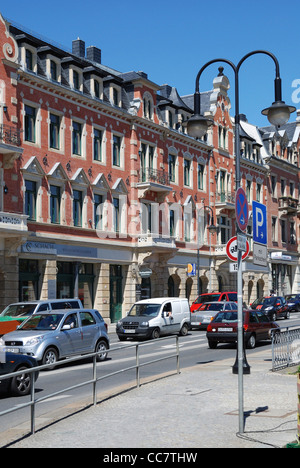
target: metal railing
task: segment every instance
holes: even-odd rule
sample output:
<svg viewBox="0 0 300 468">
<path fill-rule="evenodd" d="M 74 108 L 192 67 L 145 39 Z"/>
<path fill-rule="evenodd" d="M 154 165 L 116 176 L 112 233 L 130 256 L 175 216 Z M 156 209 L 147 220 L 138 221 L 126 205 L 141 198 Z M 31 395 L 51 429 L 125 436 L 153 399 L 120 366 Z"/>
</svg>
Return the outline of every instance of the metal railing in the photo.
<svg viewBox="0 0 300 468">
<path fill-rule="evenodd" d="M 91 385 L 92 389 L 93 405 L 96 406 L 97 402 L 97 383 L 107 378 L 135 369 L 136 371 L 136 387 L 140 388 L 140 369 L 148 365 L 173 358 L 176 358 L 176 373 L 180 374 L 179 351 L 179 339 L 177 335 L 173 335 L 165 338 L 160 338 L 159 341 L 176 339 L 176 352 L 169 355 L 141 363 L 140 360 L 140 347 L 144 347 L 154 342 L 147 343 L 127 345 L 107 350 L 108 354 L 109 353 L 130 348 L 135 348 L 135 365 L 130 366 L 98 377 L 96 373 L 97 367 L 97 356 L 104 351 L 78 356 L 60 361 L 54 364 L 48 364 L 29 369 L 24 370 L 1 376 L 1 381 L 21 375 L 25 373 L 31 375 L 31 382 L 30 401 L 16 406 L 7 410 L 0 412 L 0 417 L 19 410 L 30 407 L 30 433 L 34 434 L 36 430 L 35 421 L 36 405 L 46 400 L 87 385 Z M 40 371 L 55 367 L 61 365 L 81 360 L 92 357 L 92 373 L 93 377 L 89 380 L 84 381 L 75 385 L 70 386 L 42 397 L 36 398 L 36 384 L 34 374 Z"/>
<path fill-rule="evenodd" d="M 11 144 L 16 146 L 20 146 L 21 144 L 21 130 L 4 124 L 0 124 L 0 141 L 7 144 Z"/>
<path fill-rule="evenodd" d="M 294 365 L 300 364 L 300 327 L 283 327 L 281 328 L 272 330 L 272 370 L 274 371 Z"/>
</svg>

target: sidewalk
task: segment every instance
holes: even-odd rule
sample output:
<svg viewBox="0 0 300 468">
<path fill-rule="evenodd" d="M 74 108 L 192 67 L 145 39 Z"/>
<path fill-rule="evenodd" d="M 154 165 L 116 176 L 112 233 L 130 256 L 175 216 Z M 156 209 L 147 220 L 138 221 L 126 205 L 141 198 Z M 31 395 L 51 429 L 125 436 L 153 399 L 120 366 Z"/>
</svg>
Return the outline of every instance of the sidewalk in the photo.
<svg viewBox="0 0 300 468">
<path fill-rule="evenodd" d="M 133 389 L 118 395 L 84 411 L 64 419 L 10 446 L 14 448 L 92 448 L 163 448 L 167 449 L 182 448 L 260 448 L 281 447 L 296 440 L 297 432 L 297 377 L 286 372 L 270 372 L 271 362 L 266 360 L 263 351 L 259 351 L 247 358 L 251 368 L 251 375 L 244 375 L 244 390 L 245 432 L 242 438 L 237 436 L 239 423 L 238 410 L 238 376 L 231 373 L 232 361 L 226 360 L 218 362 L 200 363 L 194 367 L 182 370 L 181 375 L 175 375 L 142 385 L 139 389 Z"/>
</svg>

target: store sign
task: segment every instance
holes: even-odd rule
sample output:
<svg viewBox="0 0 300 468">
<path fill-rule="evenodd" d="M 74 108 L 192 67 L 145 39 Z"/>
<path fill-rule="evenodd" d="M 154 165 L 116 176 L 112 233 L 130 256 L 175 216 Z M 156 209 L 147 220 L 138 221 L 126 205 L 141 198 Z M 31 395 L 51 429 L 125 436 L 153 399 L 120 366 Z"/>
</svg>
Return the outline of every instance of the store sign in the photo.
<svg viewBox="0 0 300 468">
<path fill-rule="evenodd" d="M 52 243 L 48 243 L 40 242 L 28 241 L 30 242 L 27 242 L 21 246 L 21 251 L 24 253 L 32 253 L 39 254 L 52 255 L 56 255 L 57 253 L 56 245 Z"/>
</svg>

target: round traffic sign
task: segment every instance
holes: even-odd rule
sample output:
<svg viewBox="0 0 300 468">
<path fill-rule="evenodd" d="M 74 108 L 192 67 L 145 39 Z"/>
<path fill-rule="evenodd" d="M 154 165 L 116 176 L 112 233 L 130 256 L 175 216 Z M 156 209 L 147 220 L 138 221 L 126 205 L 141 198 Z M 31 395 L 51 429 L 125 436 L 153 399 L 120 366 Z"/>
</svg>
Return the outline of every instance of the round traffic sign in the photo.
<svg viewBox="0 0 300 468">
<path fill-rule="evenodd" d="M 229 259 L 234 262 L 237 262 L 238 257 L 237 240 L 237 236 L 233 236 L 227 243 L 226 248 L 226 253 Z M 250 242 L 246 241 L 246 248 L 247 248 L 246 252 L 243 252 L 242 256 L 242 260 L 243 260 L 249 255 L 250 247 L 249 243 Z"/>
<path fill-rule="evenodd" d="M 236 220 L 239 227 L 242 231 L 245 231 L 247 227 L 248 223 L 249 211 L 248 203 L 245 191 L 242 187 L 239 187 L 236 192 L 235 200 Z"/>
</svg>

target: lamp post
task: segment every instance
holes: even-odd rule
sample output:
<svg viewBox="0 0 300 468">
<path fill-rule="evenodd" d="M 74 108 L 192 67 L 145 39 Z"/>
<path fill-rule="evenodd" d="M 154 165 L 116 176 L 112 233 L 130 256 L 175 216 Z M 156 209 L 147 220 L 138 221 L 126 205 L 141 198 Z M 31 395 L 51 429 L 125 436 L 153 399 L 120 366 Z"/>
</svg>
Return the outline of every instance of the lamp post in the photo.
<svg viewBox="0 0 300 468">
<path fill-rule="evenodd" d="M 256 50 L 245 55 L 236 66 L 230 61 L 226 59 L 215 59 L 208 62 L 199 70 L 196 79 L 194 98 L 194 114 L 189 120 L 187 124 L 187 130 L 189 135 L 195 138 L 201 138 L 206 134 L 208 129 L 214 123 L 212 117 L 204 117 L 201 113 L 200 88 L 199 87 L 200 78 L 204 70 L 211 65 L 218 62 L 226 63 L 233 69 L 235 78 L 235 150 L 236 166 L 235 173 L 236 191 L 240 186 L 240 122 L 239 99 L 239 71 L 241 66 L 246 59 L 256 54 L 263 54 L 271 57 L 275 64 L 275 78 L 274 82 L 275 94 L 275 100 L 270 107 L 263 110 L 262 114 L 267 116 L 270 123 L 275 126 L 279 127 L 288 121 L 291 113 L 295 111 L 295 107 L 286 105 L 282 98 L 282 92 L 279 63 L 276 57 L 270 52 L 263 50 Z M 238 250 L 237 290 L 238 300 L 238 350 L 237 354 L 238 360 L 238 375 L 239 397 L 239 432 L 244 433 L 243 385 L 244 346 L 243 333 L 243 309 L 242 286 L 242 251 Z M 241 231 L 236 223 L 236 234 Z"/>
<path fill-rule="evenodd" d="M 198 239 L 197 258 L 197 295 L 198 297 L 201 293 L 200 288 L 200 254 L 199 237 Z M 204 206 L 204 210 L 209 209 L 211 213 L 210 223 L 208 227 L 206 228 L 209 230 L 210 234 L 212 234 L 216 233 L 218 228 L 216 227 L 218 226 L 214 225 L 214 217 L 212 208 L 209 206 Z"/>
</svg>

